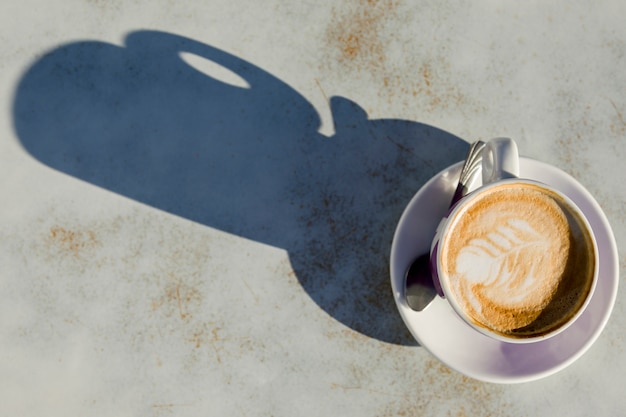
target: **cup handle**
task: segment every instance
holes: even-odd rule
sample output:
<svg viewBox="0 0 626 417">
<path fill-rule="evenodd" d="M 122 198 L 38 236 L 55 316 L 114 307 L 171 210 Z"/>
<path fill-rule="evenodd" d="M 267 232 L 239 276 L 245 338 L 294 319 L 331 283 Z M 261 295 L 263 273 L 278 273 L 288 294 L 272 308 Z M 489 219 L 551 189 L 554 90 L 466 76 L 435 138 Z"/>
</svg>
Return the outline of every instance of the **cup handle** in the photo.
<svg viewBox="0 0 626 417">
<path fill-rule="evenodd" d="M 482 166 L 482 175 L 483 185 L 507 178 L 515 178 L 519 176 L 519 157 L 517 145 L 511 138 L 496 138 L 487 142 L 483 151 Z"/>
</svg>

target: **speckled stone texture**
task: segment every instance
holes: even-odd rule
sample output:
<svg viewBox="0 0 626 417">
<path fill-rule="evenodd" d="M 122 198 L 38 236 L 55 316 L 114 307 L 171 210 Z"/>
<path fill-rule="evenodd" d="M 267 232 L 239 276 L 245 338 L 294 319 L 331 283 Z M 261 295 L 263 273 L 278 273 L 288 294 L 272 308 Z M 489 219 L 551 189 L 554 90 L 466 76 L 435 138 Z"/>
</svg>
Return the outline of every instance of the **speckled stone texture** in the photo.
<svg viewBox="0 0 626 417">
<path fill-rule="evenodd" d="M 611 223 L 618 245 L 626 239 L 625 198 L 626 71 L 626 6 L 619 1 L 560 1 L 542 4 L 377 0 L 299 2 L 265 1 L 23 0 L 0 5 L 0 190 L 4 196 L 0 212 L 0 415 L 181 416 L 577 416 L 626 414 L 622 391 L 626 378 L 623 329 L 626 321 L 621 285 L 612 317 L 599 339 L 583 357 L 556 375 L 523 385 L 496 385 L 476 381 L 446 367 L 414 341 L 397 312 L 389 282 L 389 252 L 395 227 L 407 202 L 431 176 L 463 158 L 471 141 L 506 135 L 517 140 L 521 154 L 556 166 L 572 175 L 595 196 Z M 626 266 L 625 254 L 619 245 L 620 273 Z"/>
</svg>

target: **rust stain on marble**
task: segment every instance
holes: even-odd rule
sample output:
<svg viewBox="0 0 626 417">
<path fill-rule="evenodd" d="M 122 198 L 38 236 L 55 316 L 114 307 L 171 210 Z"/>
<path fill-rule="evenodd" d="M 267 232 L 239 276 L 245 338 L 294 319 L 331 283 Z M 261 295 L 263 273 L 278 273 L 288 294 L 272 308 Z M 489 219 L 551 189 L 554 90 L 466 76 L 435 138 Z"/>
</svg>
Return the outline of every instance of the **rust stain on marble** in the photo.
<svg viewBox="0 0 626 417">
<path fill-rule="evenodd" d="M 398 102 L 427 111 L 434 111 L 447 108 L 471 105 L 476 110 L 484 110 L 482 105 L 470 102 L 459 86 L 451 82 L 453 71 L 445 55 L 431 52 L 420 59 L 415 56 L 412 43 L 399 38 L 398 28 L 411 24 L 402 8 L 404 4 L 397 0 L 354 0 L 341 3 L 341 8 L 335 10 L 326 31 L 325 51 L 329 55 L 321 66 L 332 72 L 350 72 L 360 75 L 366 74 L 372 78 L 373 86 L 378 88 L 378 95 L 390 103 Z M 401 49 L 400 57 L 389 53 L 392 48 Z"/>
<path fill-rule="evenodd" d="M 398 2 L 393 0 L 359 0 L 355 2 L 342 3 L 342 10 L 333 10 L 334 19 L 327 30 L 328 43 L 340 52 L 340 59 L 343 64 L 350 66 L 354 65 L 358 68 L 364 67 L 380 66 L 385 59 L 385 42 L 380 33 L 386 21 L 393 18 Z"/>
<path fill-rule="evenodd" d="M 152 301 L 152 309 L 156 310 L 166 305 L 169 306 L 169 311 L 176 311 L 179 318 L 184 321 L 189 321 L 192 317 L 193 309 L 195 305 L 200 303 L 202 299 L 201 293 L 195 288 L 187 284 L 178 276 L 170 272 L 168 275 L 169 283 L 165 286 L 163 296 Z"/>
<path fill-rule="evenodd" d="M 616 120 L 609 125 L 614 134 L 623 135 L 626 131 L 626 120 L 621 112 L 618 107 L 613 100 L 609 99 L 610 102 L 615 112 Z"/>
<path fill-rule="evenodd" d="M 90 230 L 70 229 L 59 226 L 52 226 L 49 231 L 48 239 L 49 243 L 59 249 L 62 253 L 77 257 L 85 252 L 98 246 L 99 246 L 99 242 L 94 231 Z"/>
<path fill-rule="evenodd" d="M 182 284 L 180 279 L 176 278 L 174 282 L 166 290 L 166 296 L 169 301 L 176 303 L 179 315 L 182 321 L 191 318 L 190 305 L 193 303 L 198 303 L 202 300 L 199 291 L 192 287 Z"/>
<path fill-rule="evenodd" d="M 386 399 L 387 403 L 380 408 L 378 416 L 404 416 L 423 415 L 429 411 L 433 414 L 455 417 L 466 417 L 478 415 L 489 417 L 502 416 L 507 416 L 510 405 L 502 399 L 504 391 L 502 387 L 498 385 L 484 383 L 455 372 L 435 359 L 429 358 L 423 362 L 423 366 L 416 375 L 419 375 L 415 382 L 415 390 L 400 394 L 392 391 L 378 390 L 369 390 L 370 394 L 381 396 L 381 400 Z"/>
</svg>

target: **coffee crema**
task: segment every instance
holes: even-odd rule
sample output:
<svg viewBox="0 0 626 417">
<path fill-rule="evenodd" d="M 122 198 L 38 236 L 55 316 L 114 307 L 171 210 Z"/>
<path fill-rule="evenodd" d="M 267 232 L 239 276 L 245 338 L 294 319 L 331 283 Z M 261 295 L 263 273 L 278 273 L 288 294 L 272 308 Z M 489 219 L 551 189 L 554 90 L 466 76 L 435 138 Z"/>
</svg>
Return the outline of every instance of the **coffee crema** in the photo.
<svg viewBox="0 0 626 417">
<path fill-rule="evenodd" d="M 540 336 L 559 328 L 579 311 L 591 289 L 595 270 L 595 252 L 590 232 L 581 218 L 559 195 L 550 190 L 535 184 L 516 182 L 492 187 L 473 196 L 451 219 L 443 241 L 439 243 L 440 251 L 441 278 L 447 280 L 454 299 L 472 322 L 507 337 L 522 338 Z"/>
</svg>

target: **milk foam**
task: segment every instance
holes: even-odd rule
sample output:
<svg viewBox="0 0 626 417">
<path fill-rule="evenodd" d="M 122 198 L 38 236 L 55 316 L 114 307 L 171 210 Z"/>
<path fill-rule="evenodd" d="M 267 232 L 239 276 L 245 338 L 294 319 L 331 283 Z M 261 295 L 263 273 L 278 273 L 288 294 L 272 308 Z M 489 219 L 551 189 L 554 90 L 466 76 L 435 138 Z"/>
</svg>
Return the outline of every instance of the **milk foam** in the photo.
<svg viewBox="0 0 626 417">
<path fill-rule="evenodd" d="M 441 260 L 444 274 L 457 301 L 472 320 L 480 325 L 505 334 L 541 331 L 558 321 L 572 315 L 588 290 L 594 263 L 590 239 L 580 232 L 582 225 L 567 209 L 556 194 L 534 185 L 515 183 L 496 187 L 476 197 L 453 218 L 441 250 Z M 580 274 L 575 268 L 582 268 L 583 279 L 572 282 L 571 275 Z M 548 317 L 548 322 L 541 324 L 540 317 Z M 562 303 L 565 298 L 575 302 Z"/>
</svg>

